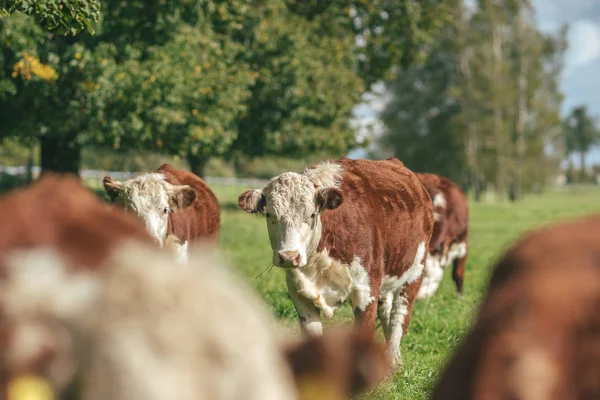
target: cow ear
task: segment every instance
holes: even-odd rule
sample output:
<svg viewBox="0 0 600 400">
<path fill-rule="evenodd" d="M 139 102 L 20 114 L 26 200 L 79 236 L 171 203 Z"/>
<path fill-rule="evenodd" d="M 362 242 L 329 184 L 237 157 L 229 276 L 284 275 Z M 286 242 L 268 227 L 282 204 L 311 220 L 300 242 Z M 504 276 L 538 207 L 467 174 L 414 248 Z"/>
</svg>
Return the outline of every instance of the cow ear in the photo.
<svg viewBox="0 0 600 400">
<path fill-rule="evenodd" d="M 123 183 L 118 181 L 113 181 L 111 177 L 109 176 L 104 176 L 103 181 L 103 186 L 111 202 L 115 202 L 118 197 L 120 192 L 123 185 Z"/>
<path fill-rule="evenodd" d="M 245 211 L 249 213 L 256 213 L 263 214 L 265 209 L 266 203 L 266 199 L 261 189 L 256 189 L 254 190 L 249 190 L 241 194 L 238 198 L 238 205 Z"/>
<path fill-rule="evenodd" d="M 179 186 L 173 186 L 173 191 L 169 198 L 169 205 L 172 210 L 182 209 L 191 206 L 196 199 L 197 196 L 195 191 L 191 187 L 187 185 L 181 185 Z"/>
<path fill-rule="evenodd" d="M 338 208 L 342 204 L 343 200 L 343 196 L 341 190 L 336 188 L 328 187 L 316 190 L 316 202 L 318 210 L 321 211 L 327 209 L 332 210 Z"/>
</svg>

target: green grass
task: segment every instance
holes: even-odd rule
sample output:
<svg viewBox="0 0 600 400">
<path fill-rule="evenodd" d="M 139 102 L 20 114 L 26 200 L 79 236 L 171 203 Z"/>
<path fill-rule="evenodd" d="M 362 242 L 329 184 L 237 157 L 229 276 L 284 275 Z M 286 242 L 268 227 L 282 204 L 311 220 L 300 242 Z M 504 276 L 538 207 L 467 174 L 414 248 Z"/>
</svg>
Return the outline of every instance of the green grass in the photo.
<svg viewBox="0 0 600 400">
<path fill-rule="evenodd" d="M 368 399 L 426 399 L 445 361 L 468 328 L 481 298 L 493 263 L 502 254 L 503 250 L 524 232 L 554 221 L 600 211 L 600 188 L 579 188 L 560 191 L 552 191 L 542 195 L 531 195 L 521 204 L 471 204 L 469 236 L 470 244 L 465 279 L 465 292 L 462 298 L 457 297 L 449 272 L 445 276 L 437 293 L 429 301 L 418 301 L 414 309 L 412 322 L 407 335 L 403 338 L 402 345 L 403 368 L 391 380 L 361 398 Z M 276 268 L 262 274 L 270 266 L 271 252 L 263 219 L 247 214 L 235 207 L 237 197 L 246 187 L 213 187 L 222 205 L 222 220 L 220 249 L 234 271 L 259 292 L 286 328 L 294 332 L 298 331 L 295 311 L 286 291 L 283 271 Z M 338 310 L 332 323 L 348 323 L 352 321 L 352 312 L 348 305 Z"/>
<path fill-rule="evenodd" d="M 576 191 L 555 191 L 542 195 L 532 195 L 520 204 L 481 204 L 471 205 L 470 227 L 470 246 L 465 278 L 465 292 L 462 298 L 457 297 L 449 272 L 446 274 L 439 290 L 430 300 L 417 302 L 409 330 L 402 342 L 403 369 L 392 380 L 364 396 L 365 399 L 425 399 L 432 388 L 440 370 L 472 320 L 487 281 L 491 266 L 508 245 L 526 231 L 554 221 L 600 211 L 600 190 L 583 188 Z M 264 221 L 257 217 L 228 208 L 222 212 L 221 250 L 230 261 L 230 265 L 251 285 L 255 287 L 271 306 L 274 313 L 284 321 L 285 325 L 296 327 L 296 314 L 286 292 L 283 272 L 276 268 L 259 278 L 255 278 L 270 265 L 271 253 Z M 350 307 L 346 306 L 337 311 L 334 323 L 353 321 Z M 235 203 L 235 197 L 223 197 L 220 190 L 215 191 L 223 203 L 230 204 Z"/>
</svg>

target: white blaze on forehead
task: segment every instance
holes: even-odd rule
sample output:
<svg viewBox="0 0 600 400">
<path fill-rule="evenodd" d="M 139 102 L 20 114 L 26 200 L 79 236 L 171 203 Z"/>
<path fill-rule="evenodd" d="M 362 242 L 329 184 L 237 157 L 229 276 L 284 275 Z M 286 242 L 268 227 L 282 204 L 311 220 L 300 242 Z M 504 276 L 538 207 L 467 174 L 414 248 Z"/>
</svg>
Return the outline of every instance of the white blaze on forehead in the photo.
<svg viewBox="0 0 600 400">
<path fill-rule="evenodd" d="M 173 185 L 165 181 L 164 175 L 157 173 L 148 173 L 124 182 L 121 188 L 121 198 L 125 206 L 135 212 L 144 223 L 150 234 L 162 243 L 167 235 L 168 221 L 168 215 L 163 211 L 169 208 L 169 197 L 173 192 Z"/>
<path fill-rule="evenodd" d="M 126 202 L 131 203 L 136 207 L 148 207 L 151 205 L 157 206 L 163 204 L 168 205 L 168 197 L 170 190 L 170 184 L 166 182 L 163 174 L 155 173 L 147 173 L 124 182 L 121 189 L 121 193 L 122 197 Z"/>
<path fill-rule="evenodd" d="M 298 224 L 302 222 L 315 211 L 315 203 L 314 199 L 315 193 L 315 189 L 314 184 L 307 178 L 297 173 L 289 172 L 280 175 L 270 181 L 263 191 L 266 199 L 266 209 L 268 213 L 272 213 L 276 218 L 285 220 L 293 224 Z"/>
</svg>

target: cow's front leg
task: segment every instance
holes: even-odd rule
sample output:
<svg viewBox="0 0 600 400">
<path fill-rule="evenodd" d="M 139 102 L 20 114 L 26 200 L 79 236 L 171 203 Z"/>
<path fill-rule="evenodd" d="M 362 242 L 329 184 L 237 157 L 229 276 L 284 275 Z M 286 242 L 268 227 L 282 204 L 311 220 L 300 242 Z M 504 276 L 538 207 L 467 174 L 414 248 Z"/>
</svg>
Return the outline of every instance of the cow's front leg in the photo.
<svg viewBox="0 0 600 400">
<path fill-rule="evenodd" d="M 299 288 L 290 271 L 286 271 L 286 283 L 288 288 L 288 292 L 299 317 L 300 326 L 302 333 L 306 336 L 319 336 L 323 334 L 323 329 L 320 315 L 320 311 L 311 300 L 299 294 Z"/>
<path fill-rule="evenodd" d="M 354 309 L 355 323 L 358 328 L 363 330 L 367 334 L 372 336 L 375 331 L 378 308 L 379 290 L 380 282 L 371 282 L 370 302 L 365 306 L 364 304 L 358 305 L 353 304 Z"/>
</svg>

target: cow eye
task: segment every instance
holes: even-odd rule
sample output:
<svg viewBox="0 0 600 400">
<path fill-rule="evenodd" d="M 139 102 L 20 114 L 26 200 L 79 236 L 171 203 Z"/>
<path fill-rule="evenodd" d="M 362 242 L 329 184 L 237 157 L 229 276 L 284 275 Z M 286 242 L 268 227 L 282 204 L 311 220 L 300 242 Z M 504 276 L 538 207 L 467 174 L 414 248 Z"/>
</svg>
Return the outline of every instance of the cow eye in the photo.
<svg viewBox="0 0 600 400">
<path fill-rule="evenodd" d="M 168 213 L 168 209 L 166 206 L 163 210 L 164 215 L 165 214 Z"/>
<path fill-rule="evenodd" d="M 270 218 L 271 214 L 269 213 L 267 213 L 265 214 L 267 218 Z"/>
</svg>

